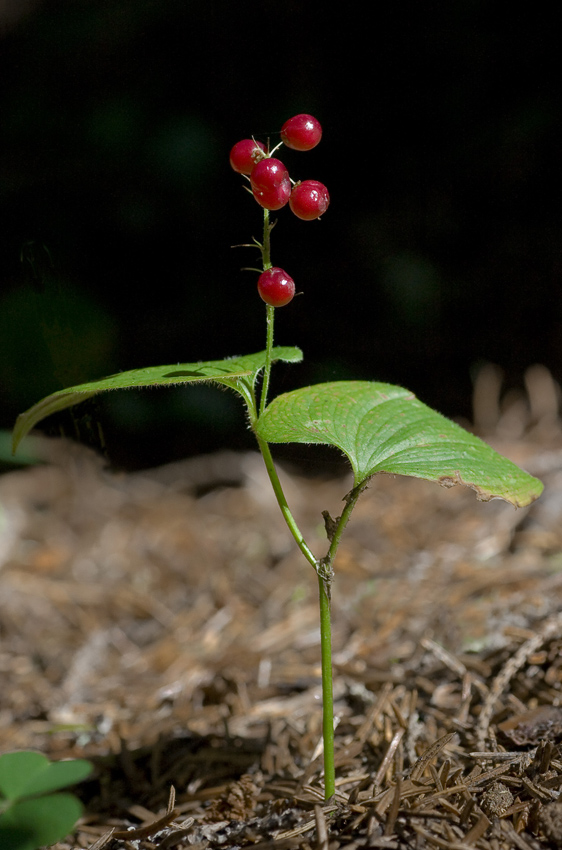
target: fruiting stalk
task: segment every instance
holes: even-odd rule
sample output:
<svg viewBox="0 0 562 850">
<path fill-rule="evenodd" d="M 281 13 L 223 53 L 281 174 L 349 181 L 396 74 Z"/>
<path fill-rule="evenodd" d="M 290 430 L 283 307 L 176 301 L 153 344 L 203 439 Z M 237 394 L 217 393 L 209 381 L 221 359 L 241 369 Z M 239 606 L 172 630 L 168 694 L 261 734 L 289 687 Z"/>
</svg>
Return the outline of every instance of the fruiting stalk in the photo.
<svg viewBox="0 0 562 850">
<path fill-rule="evenodd" d="M 260 403 L 260 416 L 264 412 L 266 405 L 271 369 L 271 354 L 273 346 L 274 324 L 274 319 L 275 307 L 266 304 L 266 324 L 267 328 L 266 341 L 266 351 L 264 371 Z"/>
<path fill-rule="evenodd" d="M 271 354 L 273 346 L 274 332 L 274 318 L 275 308 L 266 304 L 266 321 L 267 325 L 266 348 L 265 362 L 260 402 L 260 417 L 266 408 L 271 369 Z M 271 251 L 270 242 L 271 226 L 269 220 L 269 210 L 264 208 L 263 213 L 263 238 L 261 250 L 262 252 L 262 266 L 264 271 L 271 267 Z"/>
</svg>

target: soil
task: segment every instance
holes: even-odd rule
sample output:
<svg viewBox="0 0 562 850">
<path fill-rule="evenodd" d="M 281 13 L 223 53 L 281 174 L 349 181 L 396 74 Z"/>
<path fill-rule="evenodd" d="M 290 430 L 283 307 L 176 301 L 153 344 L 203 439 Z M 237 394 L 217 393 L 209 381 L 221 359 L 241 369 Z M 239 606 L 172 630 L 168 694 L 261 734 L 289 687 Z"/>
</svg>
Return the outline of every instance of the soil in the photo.
<svg viewBox="0 0 562 850">
<path fill-rule="evenodd" d="M 94 776 L 76 789 L 86 807 L 75 834 L 55 846 L 59 849 L 225 848 L 478 848 L 490 850 L 562 847 L 562 613 L 562 433 L 557 418 L 514 420 L 513 411 L 495 423 L 493 444 L 546 483 L 545 494 L 531 506 L 517 511 L 503 502 L 479 503 L 467 488 L 447 490 L 423 481 L 379 475 L 360 500 L 340 549 L 333 592 L 333 627 L 337 794 L 327 805 L 323 800 L 317 581 L 283 524 L 258 455 L 221 453 L 136 473 L 114 474 L 99 456 L 70 442 L 42 440 L 45 463 L 0 477 L 1 524 L 0 547 L 0 751 L 34 748 L 54 759 L 85 756 L 95 764 Z M 322 555 L 327 547 L 321 511 L 337 515 L 349 478 L 309 476 L 293 469 L 283 474 L 288 500 L 313 550 Z"/>
</svg>

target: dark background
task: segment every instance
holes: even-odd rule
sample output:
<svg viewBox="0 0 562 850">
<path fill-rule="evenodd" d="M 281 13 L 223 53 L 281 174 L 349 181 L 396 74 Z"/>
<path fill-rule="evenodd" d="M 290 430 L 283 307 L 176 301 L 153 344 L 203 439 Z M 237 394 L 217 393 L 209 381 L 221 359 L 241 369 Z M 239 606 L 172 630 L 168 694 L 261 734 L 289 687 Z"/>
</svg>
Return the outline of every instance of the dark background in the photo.
<svg viewBox="0 0 562 850">
<path fill-rule="evenodd" d="M 261 212 L 227 162 L 230 148 L 240 137 L 275 138 L 284 120 L 299 111 L 316 114 L 325 129 L 321 145 L 310 153 L 280 152 L 294 179 L 318 178 L 328 185 L 333 203 L 321 222 L 302 223 L 284 208 L 273 235 L 273 262 L 290 272 L 303 294 L 277 313 L 276 343 L 303 347 L 305 363 L 276 369 L 273 392 L 325 380 L 357 378 L 398 382 L 447 415 L 470 417 L 472 381 L 482 363 L 495 362 L 504 369 L 506 387 L 521 385 L 525 368 L 543 362 L 559 381 L 562 371 L 561 96 L 557 5 L 528 4 L 519 18 L 510 4 L 478 0 L 337 5 L 333 12 L 311 0 L 226 3 L 207 0 L 0 0 L 0 297 L 1 427 L 10 428 L 16 414 L 55 389 L 121 370 L 249 353 L 264 348 L 264 307 L 255 290 L 256 274 L 239 269 L 257 262 L 252 250 L 230 247 L 261 235 Z M 152 465 L 207 450 L 253 445 L 237 398 L 210 387 L 109 393 L 42 424 L 47 433 L 65 433 L 104 447 L 111 464 L 127 468 Z"/>
</svg>

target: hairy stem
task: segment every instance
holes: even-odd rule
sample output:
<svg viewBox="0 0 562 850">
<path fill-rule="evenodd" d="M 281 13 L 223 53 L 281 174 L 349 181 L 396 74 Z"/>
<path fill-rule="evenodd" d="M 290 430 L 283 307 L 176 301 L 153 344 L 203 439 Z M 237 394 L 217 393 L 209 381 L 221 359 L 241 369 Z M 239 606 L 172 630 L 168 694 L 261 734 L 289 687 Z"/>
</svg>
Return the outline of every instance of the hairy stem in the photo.
<svg viewBox="0 0 562 850">
<path fill-rule="evenodd" d="M 274 336 L 274 320 L 275 308 L 266 304 L 266 318 L 267 328 L 266 349 L 263 380 L 261 390 L 260 407 L 259 414 L 262 415 L 267 405 L 267 397 L 269 388 L 272 360 L 272 352 Z"/>
<path fill-rule="evenodd" d="M 263 224 L 263 240 L 261 248 L 262 252 L 263 269 L 264 271 L 272 266 L 270 255 L 271 255 L 271 240 L 270 242 L 271 227 L 269 219 L 269 210 L 264 208 L 263 213 L 264 213 Z"/>
<path fill-rule="evenodd" d="M 275 308 L 267 304 L 266 309 L 266 322 L 267 326 L 266 347 L 266 352 L 260 402 L 260 416 L 264 411 L 267 403 L 272 361 L 272 352 L 274 337 L 274 320 Z M 271 269 L 271 227 L 269 219 L 269 210 L 264 208 L 263 235 L 263 241 L 261 246 L 263 270 Z"/>
</svg>

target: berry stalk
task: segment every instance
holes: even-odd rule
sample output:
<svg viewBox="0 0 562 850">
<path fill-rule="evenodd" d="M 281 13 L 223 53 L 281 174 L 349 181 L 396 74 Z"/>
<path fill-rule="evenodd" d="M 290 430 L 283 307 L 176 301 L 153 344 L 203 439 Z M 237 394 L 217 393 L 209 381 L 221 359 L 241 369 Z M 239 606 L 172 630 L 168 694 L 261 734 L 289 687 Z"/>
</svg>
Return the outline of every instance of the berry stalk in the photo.
<svg viewBox="0 0 562 850">
<path fill-rule="evenodd" d="M 263 210 L 264 215 L 263 224 L 262 258 L 263 272 L 272 267 L 271 258 L 271 233 L 272 225 L 270 225 L 269 216 L 269 210 L 265 208 Z"/>
<path fill-rule="evenodd" d="M 272 352 L 274 337 L 274 323 L 275 307 L 268 304 L 266 307 L 266 339 L 265 362 L 262 386 L 261 391 L 259 416 L 262 416 L 267 404 L 267 398 L 269 387 L 272 359 Z"/>
<path fill-rule="evenodd" d="M 269 387 L 272 359 L 272 351 L 274 339 L 274 320 L 275 308 L 268 304 L 266 307 L 266 347 L 265 362 L 262 386 L 261 391 L 259 415 L 261 416 L 267 404 L 267 398 Z M 264 207 L 263 214 L 262 265 L 264 272 L 271 267 L 271 227 L 269 217 L 269 210 Z"/>
</svg>

